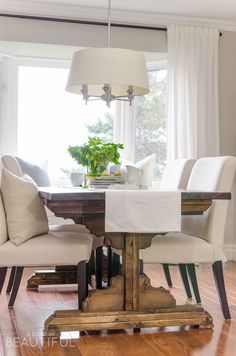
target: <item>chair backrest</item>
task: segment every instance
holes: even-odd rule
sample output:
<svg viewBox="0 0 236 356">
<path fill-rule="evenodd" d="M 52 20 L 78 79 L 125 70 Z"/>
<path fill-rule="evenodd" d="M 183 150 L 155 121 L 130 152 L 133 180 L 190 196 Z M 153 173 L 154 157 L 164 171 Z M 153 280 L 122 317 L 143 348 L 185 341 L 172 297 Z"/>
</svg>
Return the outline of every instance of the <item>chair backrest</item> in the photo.
<svg viewBox="0 0 236 356">
<path fill-rule="evenodd" d="M 18 157 L 15 157 L 11 155 L 5 155 L 1 157 L 4 167 L 7 169 L 12 173 L 20 177 L 24 174 L 26 174 L 31 177 L 38 186 L 44 187 L 49 186 L 51 185 L 49 177 L 46 171 L 40 167 L 36 165 L 22 159 Z"/>
<path fill-rule="evenodd" d="M 20 166 L 18 162 L 14 156 L 10 155 L 3 155 L 1 158 L 2 162 L 4 167 L 17 176 L 21 177 L 22 175 L 22 171 Z"/>
<path fill-rule="evenodd" d="M 50 179 L 45 168 L 43 168 L 40 166 L 24 160 L 22 158 L 16 157 L 16 159 L 20 166 L 23 173 L 25 173 L 31 177 L 37 185 L 42 187 L 46 187 L 51 185 Z"/>
<path fill-rule="evenodd" d="M 188 182 L 187 188 L 188 190 L 207 191 L 231 192 L 232 186 L 236 168 L 236 158 L 227 156 L 228 157 L 208 157 L 199 159 L 194 166 Z M 206 239 L 209 243 L 213 244 L 216 258 L 220 260 L 224 259 L 223 248 L 224 233 L 226 221 L 228 204 L 229 200 L 215 200 L 210 208 L 201 216 L 186 216 L 182 218 L 182 231 L 188 234 Z"/>
<path fill-rule="evenodd" d="M 191 172 L 194 165 L 196 161 L 195 159 L 178 159 L 174 160 L 168 161 L 164 172 L 160 183 L 160 188 L 163 189 L 186 189 Z"/>
</svg>

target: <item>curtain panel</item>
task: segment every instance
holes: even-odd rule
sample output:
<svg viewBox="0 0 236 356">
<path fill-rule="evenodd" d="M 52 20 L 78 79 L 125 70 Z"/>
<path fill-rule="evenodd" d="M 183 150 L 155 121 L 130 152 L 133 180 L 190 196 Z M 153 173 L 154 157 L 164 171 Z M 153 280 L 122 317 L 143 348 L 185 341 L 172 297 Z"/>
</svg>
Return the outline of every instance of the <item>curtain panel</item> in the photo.
<svg viewBox="0 0 236 356">
<path fill-rule="evenodd" d="M 215 29 L 190 26 L 174 25 L 168 26 L 168 140 L 167 153 L 168 159 L 183 158 L 187 157 L 198 158 L 206 156 L 214 156 L 219 155 L 219 120 L 218 97 L 218 50 L 219 32 Z"/>
<path fill-rule="evenodd" d="M 10 57 L 5 57 L 0 56 L 0 154 L 15 154 L 17 151 L 17 115 L 18 79 L 17 64 L 15 59 Z"/>
</svg>

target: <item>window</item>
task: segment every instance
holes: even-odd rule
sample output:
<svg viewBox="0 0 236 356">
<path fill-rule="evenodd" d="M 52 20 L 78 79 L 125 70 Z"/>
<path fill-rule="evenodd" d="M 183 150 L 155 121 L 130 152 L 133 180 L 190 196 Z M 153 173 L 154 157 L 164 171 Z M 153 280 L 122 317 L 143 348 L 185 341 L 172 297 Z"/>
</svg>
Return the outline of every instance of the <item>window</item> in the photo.
<svg viewBox="0 0 236 356">
<path fill-rule="evenodd" d="M 137 97 L 135 101 L 134 113 L 135 121 L 135 147 L 134 151 L 135 161 L 138 161 L 154 153 L 156 154 L 156 162 L 154 174 L 154 180 L 159 181 L 164 169 L 166 158 L 166 148 L 167 138 L 166 127 L 167 97 L 166 93 L 167 87 L 167 69 L 161 69 L 159 70 L 151 70 L 148 72 L 149 76 L 150 93 L 148 95 L 141 97 Z"/>
<path fill-rule="evenodd" d="M 162 172 L 166 158 L 166 81 L 167 73 L 166 69 L 154 70 L 149 70 L 150 93 L 143 97 L 135 98 L 133 107 L 123 106 L 127 109 L 122 109 L 122 105 L 119 101 L 112 103 L 111 108 L 107 108 L 104 102 L 98 101 L 89 102 L 86 107 L 80 96 L 67 93 L 65 87 L 70 63 L 58 61 L 29 61 L 19 62 L 18 69 L 18 103 L 17 154 L 21 157 L 32 162 L 47 161 L 50 175 L 54 184 L 65 185 L 69 183 L 70 173 L 74 171 L 83 171 L 68 154 L 67 149 L 69 145 L 80 145 L 86 142 L 89 136 L 98 136 L 107 142 L 112 141 L 113 137 L 125 145 L 125 158 L 137 161 L 153 153 L 157 153 L 157 161 L 154 179 L 158 180 Z M 120 131 L 118 137 L 116 131 Z"/>
<path fill-rule="evenodd" d="M 99 101 L 94 101 L 85 106 L 80 96 L 70 94 L 65 91 L 65 86 L 68 74 L 68 68 L 47 66 L 32 66 L 20 65 L 18 71 L 18 155 L 23 158 L 33 162 L 38 162 L 42 160 L 48 160 L 48 168 L 55 184 L 67 184 L 72 171 L 84 170 L 82 167 L 78 167 L 75 161 L 74 162 L 67 152 L 68 145 L 80 145 L 86 142 L 89 135 L 93 136 L 97 135 L 106 140 L 112 140 L 113 132 L 113 119 L 115 105 L 111 105 L 109 112 L 103 102 Z"/>
</svg>

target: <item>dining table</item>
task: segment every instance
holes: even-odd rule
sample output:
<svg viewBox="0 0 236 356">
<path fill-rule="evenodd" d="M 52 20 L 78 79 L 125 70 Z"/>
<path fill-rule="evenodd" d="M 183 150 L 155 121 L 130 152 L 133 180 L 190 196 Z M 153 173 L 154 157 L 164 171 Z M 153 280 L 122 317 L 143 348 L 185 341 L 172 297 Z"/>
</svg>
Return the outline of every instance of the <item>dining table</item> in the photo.
<svg viewBox="0 0 236 356">
<path fill-rule="evenodd" d="M 44 330 L 44 336 L 49 337 L 60 336 L 61 332 L 68 331 L 123 329 L 132 328 L 136 330 L 147 327 L 186 326 L 193 326 L 201 328 L 213 328 L 213 321 L 211 315 L 200 305 L 177 305 L 175 299 L 168 290 L 162 287 L 152 287 L 149 277 L 143 273 L 139 273 L 139 250 L 151 247 L 152 239 L 159 232 L 151 233 L 137 233 L 123 232 L 109 233 L 105 232 L 105 191 L 100 189 L 64 188 L 45 187 L 47 188 L 39 188 L 39 194 L 44 203 L 56 216 L 73 219 L 75 223 L 83 223 L 95 236 L 104 236 L 106 243 L 117 249 L 122 250 L 122 275 L 118 275 L 112 278 L 110 285 L 106 288 L 89 291 L 88 296 L 84 299 L 82 310 L 57 310 L 45 321 Z M 214 200 L 223 199 L 231 199 L 231 194 L 227 192 L 212 192 L 190 191 L 181 191 L 181 215 L 201 215 L 209 208 Z M 71 266 L 71 274 L 73 274 L 73 266 Z M 66 271 L 70 275 L 70 268 Z M 39 283 L 40 275 L 36 279 Z"/>
</svg>

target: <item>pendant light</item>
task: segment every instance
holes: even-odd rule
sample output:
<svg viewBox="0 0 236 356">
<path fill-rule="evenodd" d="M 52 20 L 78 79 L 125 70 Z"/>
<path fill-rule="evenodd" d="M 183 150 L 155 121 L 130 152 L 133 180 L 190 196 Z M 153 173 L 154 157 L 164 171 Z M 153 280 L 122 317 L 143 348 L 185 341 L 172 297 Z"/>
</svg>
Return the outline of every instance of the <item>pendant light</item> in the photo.
<svg viewBox="0 0 236 356">
<path fill-rule="evenodd" d="M 107 48 L 92 48 L 80 50 L 74 53 L 71 64 L 66 90 L 69 92 L 83 95 L 86 104 L 92 100 L 104 100 L 109 108 L 111 102 L 115 100 L 127 101 L 131 104 L 134 97 L 144 95 L 149 92 L 149 87 L 145 59 L 143 54 L 132 50 L 116 48 L 110 48 L 110 40 L 111 22 L 110 18 L 111 6 L 111 0 L 108 0 L 108 23 Z"/>
</svg>

